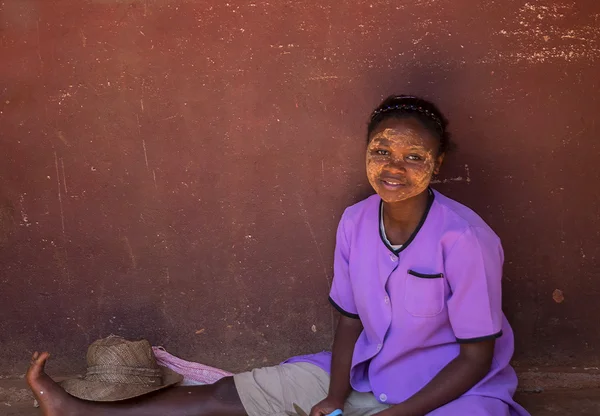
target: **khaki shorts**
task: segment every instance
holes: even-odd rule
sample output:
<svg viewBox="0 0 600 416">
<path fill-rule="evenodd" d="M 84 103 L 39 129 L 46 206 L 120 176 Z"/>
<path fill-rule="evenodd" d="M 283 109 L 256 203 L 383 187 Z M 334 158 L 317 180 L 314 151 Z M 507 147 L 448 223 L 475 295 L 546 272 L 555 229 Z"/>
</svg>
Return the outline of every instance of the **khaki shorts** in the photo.
<svg viewBox="0 0 600 416">
<path fill-rule="evenodd" d="M 294 402 L 309 414 L 312 407 L 326 397 L 329 386 L 329 375 L 322 369 L 312 364 L 301 362 L 257 369 L 235 375 L 234 379 L 237 390 L 248 416 L 281 416 L 296 415 L 293 405 Z M 349 397 L 345 405 L 344 416 L 365 416 L 372 415 L 390 407 L 378 402 L 372 393 L 363 393 L 353 392 Z"/>
</svg>

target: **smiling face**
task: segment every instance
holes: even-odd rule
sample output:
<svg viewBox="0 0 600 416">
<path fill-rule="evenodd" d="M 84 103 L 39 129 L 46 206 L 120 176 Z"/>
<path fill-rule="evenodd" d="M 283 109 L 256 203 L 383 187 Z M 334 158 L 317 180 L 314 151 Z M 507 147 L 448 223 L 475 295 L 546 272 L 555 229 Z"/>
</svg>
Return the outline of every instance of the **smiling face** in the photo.
<svg viewBox="0 0 600 416">
<path fill-rule="evenodd" d="M 408 117 L 406 118 L 391 118 L 380 123 L 370 136 L 366 156 L 366 166 L 368 179 L 371 185 L 384 202 L 391 203 L 403 201 L 418 195 L 427 189 L 434 173 L 437 173 L 445 155 L 439 153 L 440 140 L 426 128 L 416 118 Z"/>
</svg>

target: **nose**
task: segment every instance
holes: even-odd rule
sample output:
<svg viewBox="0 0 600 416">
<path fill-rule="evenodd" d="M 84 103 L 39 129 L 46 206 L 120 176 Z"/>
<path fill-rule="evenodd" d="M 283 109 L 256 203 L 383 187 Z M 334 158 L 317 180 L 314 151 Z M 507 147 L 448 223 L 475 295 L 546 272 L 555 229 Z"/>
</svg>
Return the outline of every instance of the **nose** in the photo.
<svg viewBox="0 0 600 416">
<path fill-rule="evenodd" d="M 406 173 L 405 161 L 403 159 L 399 158 L 395 158 L 390 161 L 390 162 L 387 167 L 390 171 L 394 171 L 404 173 Z"/>
</svg>

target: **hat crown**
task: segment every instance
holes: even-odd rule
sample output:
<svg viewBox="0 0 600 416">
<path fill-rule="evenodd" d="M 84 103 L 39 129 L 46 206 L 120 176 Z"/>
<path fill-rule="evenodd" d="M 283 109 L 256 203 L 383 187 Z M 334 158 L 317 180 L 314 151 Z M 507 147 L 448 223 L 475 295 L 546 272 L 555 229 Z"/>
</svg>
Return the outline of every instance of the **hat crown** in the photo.
<svg viewBox="0 0 600 416">
<path fill-rule="evenodd" d="M 88 367 L 102 365 L 121 365 L 131 367 L 158 368 L 150 343 L 146 340 L 130 341 L 117 336 L 111 336 L 107 338 L 97 340 L 89 346 L 87 354 L 87 361 Z"/>
<path fill-rule="evenodd" d="M 94 342 L 88 349 L 87 356 L 87 371 L 85 379 L 91 381 L 97 381 L 128 384 L 161 385 L 162 381 L 161 372 L 157 363 L 150 344 L 147 340 L 132 341 L 116 336 L 112 336 Z"/>
</svg>

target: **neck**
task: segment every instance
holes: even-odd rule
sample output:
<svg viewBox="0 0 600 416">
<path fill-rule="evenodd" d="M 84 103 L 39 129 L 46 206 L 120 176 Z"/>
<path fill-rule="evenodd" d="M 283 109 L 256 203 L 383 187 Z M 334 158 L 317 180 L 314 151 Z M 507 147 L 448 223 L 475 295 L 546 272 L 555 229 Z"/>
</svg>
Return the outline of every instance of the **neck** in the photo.
<svg viewBox="0 0 600 416">
<path fill-rule="evenodd" d="M 427 189 L 414 197 L 401 201 L 392 203 L 383 202 L 384 207 L 383 211 L 384 217 L 384 221 L 386 228 L 394 229 L 406 233 L 411 233 L 415 230 L 422 218 L 427 208 L 429 197 L 429 192 Z"/>
</svg>

